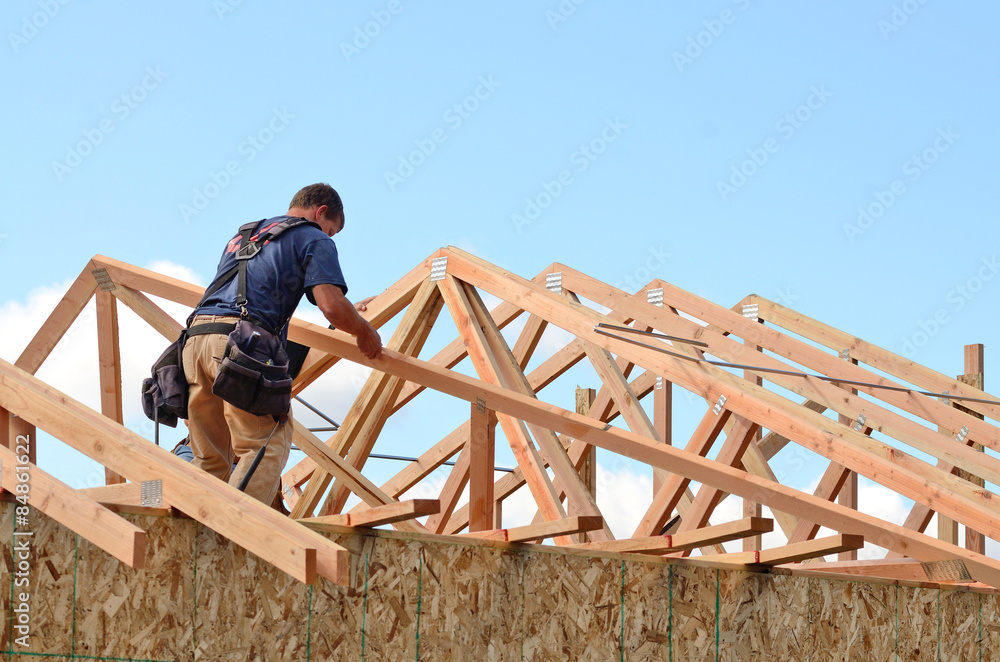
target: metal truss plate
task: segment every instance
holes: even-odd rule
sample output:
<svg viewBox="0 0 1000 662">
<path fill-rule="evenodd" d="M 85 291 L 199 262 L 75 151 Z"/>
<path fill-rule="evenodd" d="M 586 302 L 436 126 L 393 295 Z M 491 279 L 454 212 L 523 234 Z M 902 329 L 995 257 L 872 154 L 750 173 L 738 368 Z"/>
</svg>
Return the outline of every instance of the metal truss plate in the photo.
<svg viewBox="0 0 1000 662">
<path fill-rule="evenodd" d="M 728 398 L 724 395 L 720 395 L 720 396 L 713 408 L 713 414 L 718 415 L 720 414 Z"/>
<path fill-rule="evenodd" d="M 140 482 L 140 505 L 147 507 L 158 507 L 162 506 L 162 480 L 156 479 L 157 480 L 145 481 Z"/>
<path fill-rule="evenodd" d="M 663 303 L 663 288 L 656 288 L 647 290 L 647 303 L 658 306 L 662 307 Z"/>
<path fill-rule="evenodd" d="M 436 281 L 443 280 L 447 272 L 447 266 L 448 256 L 433 258 L 432 261 L 430 281 Z"/>
<path fill-rule="evenodd" d="M 546 274 L 546 289 L 555 293 L 560 294 L 562 293 L 562 272 L 554 272 Z"/>
<path fill-rule="evenodd" d="M 115 283 L 113 282 L 105 268 L 96 269 L 91 271 L 92 275 L 102 291 L 111 291 L 116 289 Z"/>
<path fill-rule="evenodd" d="M 743 317 L 755 321 L 759 321 L 759 304 L 745 304 L 742 308 L 742 313 Z"/>
<path fill-rule="evenodd" d="M 859 432 L 863 430 L 867 418 L 865 414 L 861 413 L 858 417 L 853 427 L 854 431 Z"/>
</svg>

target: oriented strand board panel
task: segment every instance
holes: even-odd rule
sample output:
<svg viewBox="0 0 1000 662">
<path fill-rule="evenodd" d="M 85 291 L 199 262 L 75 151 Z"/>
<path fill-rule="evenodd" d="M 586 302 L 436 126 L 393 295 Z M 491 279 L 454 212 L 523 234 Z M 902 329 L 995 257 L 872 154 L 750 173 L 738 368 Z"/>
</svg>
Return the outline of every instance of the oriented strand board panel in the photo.
<svg viewBox="0 0 1000 662">
<path fill-rule="evenodd" d="M 621 561 L 607 559 L 535 553 L 526 557 L 524 571 L 524 659 L 535 662 L 546 660 L 604 660 L 619 659 L 621 639 L 622 572 Z"/>
<path fill-rule="evenodd" d="M 146 567 L 137 571 L 118 561 L 85 540 L 80 538 L 77 563 L 76 622 L 76 654 L 100 658 L 157 659 L 184 661 L 193 661 L 193 610 L 195 558 L 194 548 L 196 524 L 193 520 L 122 515 L 147 532 Z"/>
<path fill-rule="evenodd" d="M 195 659 L 216 662 L 247 662 L 260 659 L 305 660 L 308 641 L 310 588 L 211 530 L 198 525 L 196 537 L 196 612 L 194 616 L 196 645 Z"/>
<path fill-rule="evenodd" d="M 4 660 L 69 659 L 72 653 L 95 660 L 361 660 L 596 660 L 665 661 L 674 660 L 886 660 L 935 660 L 995 659 L 1000 646 L 1000 602 L 995 594 L 726 570 L 640 557 L 619 558 L 489 543 L 469 544 L 384 531 L 328 535 L 351 552 L 350 586 L 304 585 L 192 520 L 132 515 L 126 517 L 148 532 L 149 556 L 146 569 L 136 572 L 38 513 L 32 517 L 32 647 L 30 656 L 9 653 L 10 583 L 2 589 Z M 0 503 L 3 580 L 11 582 L 14 508 Z"/>
</svg>

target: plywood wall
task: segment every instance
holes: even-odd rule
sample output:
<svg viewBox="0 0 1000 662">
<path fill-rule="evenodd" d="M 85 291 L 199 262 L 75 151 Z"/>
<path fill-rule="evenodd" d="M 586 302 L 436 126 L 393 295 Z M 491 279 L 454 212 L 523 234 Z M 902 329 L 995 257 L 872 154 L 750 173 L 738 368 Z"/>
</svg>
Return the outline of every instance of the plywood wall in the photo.
<svg viewBox="0 0 1000 662">
<path fill-rule="evenodd" d="M 0 503 L 0 551 L 2 555 L 0 658 L 4 660 L 70 659 L 73 654 L 97 660 L 465 660 L 486 661 L 599 660 L 665 661 L 676 660 L 1000 660 L 1000 602 L 993 594 L 720 570 L 649 560 L 569 555 L 549 550 L 499 548 L 423 541 L 397 534 L 331 536 L 352 551 L 352 587 L 337 586 L 324 581 L 307 587 L 191 520 L 126 515 L 149 533 L 147 569 L 135 572 L 37 512 L 32 514 L 31 635 L 29 650 L 12 645 L 10 625 L 13 573 L 13 506 Z"/>
</svg>

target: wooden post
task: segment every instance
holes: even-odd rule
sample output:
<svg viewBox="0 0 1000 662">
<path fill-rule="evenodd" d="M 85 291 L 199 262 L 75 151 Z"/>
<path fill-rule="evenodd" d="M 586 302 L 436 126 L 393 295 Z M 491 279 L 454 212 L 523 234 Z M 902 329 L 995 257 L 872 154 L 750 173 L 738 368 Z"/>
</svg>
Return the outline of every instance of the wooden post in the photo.
<svg viewBox="0 0 1000 662">
<path fill-rule="evenodd" d="M 662 443 L 672 445 L 672 383 L 661 377 L 657 377 L 654 389 L 654 427 Z M 660 468 L 653 468 L 653 489 L 654 497 L 670 473 Z"/>
<path fill-rule="evenodd" d="M 591 446 L 585 456 L 581 470 L 581 476 L 584 483 L 590 493 L 596 497 L 596 447 Z M 587 388 L 577 387 L 575 400 L 576 404 L 576 412 L 585 416 L 589 416 L 593 404 L 596 397 L 596 390 L 592 388 Z"/>
<path fill-rule="evenodd" d="M 471 404 L 470 433 L 469 445 L 470 455 L 470 493 L 469 526 L 470 532 L 493 530 L 495 522 L 494 474 L 495 458 L 495 428 L 497 417 L 493 411 L 485 408 L 480 402 Z"/>
<path fill-rule="evenodd" d="M 122 386 L 117 300 L 110 291 L 101 289 L 96 294 L 98 348 L 102 414 L 118 423 L 123 423 Z M 117 484 L 125 482 L 125 478 L 105 467 L 106 484 Z"/>
<path fill-rule="evenodd" d="M 984 378 L 984 344 L 969 344 L 964 347 L 964 366 L 965 374 L 958 376 L 958 380 L 982 391 L 985 391 Z M 965 532 L 965 545 L 966 549 L 985 555 L 985 537 L 981 533 L 966 527 Z M 984 483 L 983 479 L 963 471 L 959 475 L 982 487 Z M 959 402 L 955 402 L 954 406 L 982 420 L 984 417 L 963 407 Z M 984 452 L 983 446 L 977 443 L 972 446 L 977 451 Z"/>
<path fill-rule="evenodd" d="M 745 498 L 743 500 L 743 518 L 762 517 L 762 509 L 761 504 Z M 762 539 L 760 533 L 743 539 L 742 543 L 743 551 L 748 552 L 760 550 L 762 546 Z M 762 378 L 749 371 L 745 371 L 743 377 L 758 386 L 762 386 L 763 382 Z M 756 444 L 760 442 L 763 434 L 758 427 L 749 444 Z M 763 348 L 755 344 L 745 340 L 747 346 L 757 352 L 763 353 Z M 757 319 L 761 325 L 765 322 L 761 319 Z"/>
<path fill-rule="evenodd" d="M 858 474 L 853 471 L 848 471 L 846 479 L 839 492 L 838 501 L 841 505 L 857 511 L 858 505 Z M 849 549 L 838 554 L 838 561 L 856 561 L 858 558 L 857 549 Z M 852 421 L 851 417 L 841 414 L 839 418 L 840 423 L 847 425 L 851 425 Z M 859 394 L 856 388 L 843 387 L 854 395 Z M 858 361 L 848 356 L 844 359 L 849 361 L 854 365 L 858 365 Z"/>
</svg>

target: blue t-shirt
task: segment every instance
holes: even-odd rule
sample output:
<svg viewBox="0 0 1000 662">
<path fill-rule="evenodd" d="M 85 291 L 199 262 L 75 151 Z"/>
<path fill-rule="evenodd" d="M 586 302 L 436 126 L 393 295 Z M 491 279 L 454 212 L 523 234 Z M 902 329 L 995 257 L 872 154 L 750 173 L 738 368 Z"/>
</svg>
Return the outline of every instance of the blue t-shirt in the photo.
<svg viewBox="0 0 1000 662">
<path fill-rule="evenodd" d="M 247 261 L 246 292 L 248 301 L 247 308 L 250 315 L 264 325 L 277 330 L 292 316 L 304 292 L 311 303 L 316 304 L 311 289 L 314 285 L 325 284 L 337 285 L 346 295 L 348 289 L 341 271 L 335 241 L 313 225 L 304 224 L 285 231 L 276 239 L 265 244 L 257 255 Z M 236 303 L 238 273 L 195 310 L 196 314 L 221 315 L 240 315 L 240 310 Z M 235 254 L 241 242 L 241 237 L 238 233 L 227 245 L 218 266 L 217 277 L 234 267 L 236 263 Z M 251 239 L 268 227 L 291 217 L 281 216 L 258 222 Z"/>
</svg>

